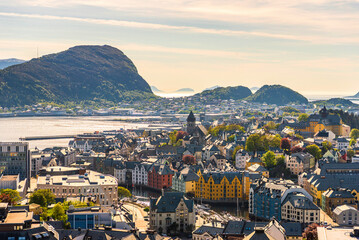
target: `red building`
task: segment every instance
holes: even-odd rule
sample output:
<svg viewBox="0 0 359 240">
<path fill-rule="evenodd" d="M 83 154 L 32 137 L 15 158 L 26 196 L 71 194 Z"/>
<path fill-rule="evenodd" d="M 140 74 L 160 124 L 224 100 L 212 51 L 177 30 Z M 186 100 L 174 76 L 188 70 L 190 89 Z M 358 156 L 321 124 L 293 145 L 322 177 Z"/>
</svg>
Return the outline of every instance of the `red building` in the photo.
<svg viewBox="0 0 359 240">
<path fill-rule="evenodd" d="M 167 165 L 163 164 L 159 165 L 156 164 L 151 167 L 148 173 L 148 186 L 154 188 L 159 189 L 163 189 L 170 188 L 172 185 L 172 178 L 174 174 L 174 173 Z"/>
</svg>

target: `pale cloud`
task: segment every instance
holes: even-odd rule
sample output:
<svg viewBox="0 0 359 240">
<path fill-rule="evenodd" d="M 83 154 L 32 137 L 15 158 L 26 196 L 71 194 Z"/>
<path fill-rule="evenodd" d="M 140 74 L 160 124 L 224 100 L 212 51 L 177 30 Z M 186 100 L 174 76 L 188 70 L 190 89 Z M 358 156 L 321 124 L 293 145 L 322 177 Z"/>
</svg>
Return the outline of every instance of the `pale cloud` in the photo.
<svg viewBox="0 0 359 240">
<path fill-rule="evenodd" d="M 125 21 L 109 19 L 91 18 L 70 17 L 64 16 L 33 14 L 14 13 L 6 12 L 0 12 L 0 16 L 11 17 L 16 17 L 37 19 L 52 20 L 60 20 L 82 22 L 92 24 L 108 25 L 115 26 L 133 28 L 137 28 L 158 30 L 162 30 L 181 31 L 194 33 L 209 34 L 228 36 L 247 36 L 282 39 L 286 40 L 305 41 L 314 43 L 318 44 L 322 44 L 326 42 L 327 44 L 350 43 L 358 44 L 359 40 L 359 37 L 355 38 L 356 37 L 350 38 L 336 36 L 329 39 L 325 36 L 317 36 L 282 34 L 270 33 L 271 32 L 250 31 L 232 30 L 224 29 L 204 28 L 189 26 L 181 26 L 162 24 L 148 23 L 144 22 L 132 21 Z"/>
<path fill-rule="evenodd" d="M 236 24 L 261 24 L 267 27 L 271 25 L 285 27 L 285 31 L 292 31 L 296 30 L 305 31 L 325 32 L 330 33 L 335 30 L 346 34 L 359 34 L 359 16 L 351 4 L 359 2 L 357 1 L 311 0 L 292 1 L 284 0 L 224 0 L 220 1 L 214 0 L 183 1 L 179 0 L 169 0 L 165 1 L 155 0 L 149 0 L 145 1 L 141 0 L 108 0 L 104 1 L 92 0 L 42 0 L 26 1 L 18 0 L 20 4 L 27 5 L 51 7 L 89 6 L 105 8 L 122 12 L 128 11 L 134 14 L 153 15 L 153 16 L 182 19 L 180 18 L 204 19 L 216 21 L 224 21 Z M 301 27 L 305 29 L 292 29 L 287 27 Z"/>
</svg>

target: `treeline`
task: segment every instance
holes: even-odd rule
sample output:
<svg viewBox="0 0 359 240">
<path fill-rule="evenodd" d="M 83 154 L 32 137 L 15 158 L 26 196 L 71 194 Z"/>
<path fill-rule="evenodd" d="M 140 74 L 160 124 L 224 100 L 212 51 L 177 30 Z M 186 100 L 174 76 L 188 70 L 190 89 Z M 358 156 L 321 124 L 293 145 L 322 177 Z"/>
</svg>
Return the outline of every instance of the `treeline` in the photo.
<svg viewBox="0 0 359 240">
<path fill-rule="evenodd" d="M 331 113 L 338 114 L 341 118 L 343 122 L 344 123 L 348 125 L 352 128 L 358 128 L 359 130 L 359 116 L 357 116 L 352 113 L 345 112 L 342 110 L 336 110 L 330 109 L 329 112 Z"/>
</svg>

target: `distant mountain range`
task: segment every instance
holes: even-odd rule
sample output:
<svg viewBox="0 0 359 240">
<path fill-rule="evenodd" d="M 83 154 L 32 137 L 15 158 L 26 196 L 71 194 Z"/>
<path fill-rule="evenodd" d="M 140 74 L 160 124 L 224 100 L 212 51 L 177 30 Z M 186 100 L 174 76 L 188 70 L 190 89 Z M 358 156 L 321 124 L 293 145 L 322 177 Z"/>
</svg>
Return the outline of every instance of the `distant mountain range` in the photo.
<svg viewBox="0 0 359 240">
<path fill-rule="evenodd" d="M 121 51 L 113 47 L 105 45 L 106 46 L 77 46 L 59 53 L 47 55 L 40 58 L 33 59 L 24 63 L 8 67 L 0 71 L 0 106 L 26 105 L 46 101 L 57 102 L 59 103 L 69 101 L 77 102 L 89 100 L 97 100 L 101 99 L 109 101 L 118 102 L 124 100 L 137 100 L 149 97 L 155 97 L 148 83 L 139 75 L 135 66 L 131 60 Z"/>
<path fill-rule="evenodd" d="M 195 91 L 191 88 L 183 88 L 176 90 L 175 93 L 194 93 Z"/>
<path fill-rule="evenodd" d="M 103 46 L 76 46 L 62 52 L 48 55 L 25 62 L 23 60 L 13 59 L 1 60 L 0 63 L 7 64 L 5 69 L 0 70 L 0 106 L 19 106 L 32 104 L 45 101 L 50 102 L 61 103 L 70 101 L 75 102 L 103 100 L 115 102 L 138 100 L 143 100 L 156 97 L 152 92 L 164 93 L 155 86 L 150 86 L 138 73 L 134 64 L 123 52 L 111 46 L 105 45 Z M 303 95 L 284 86 L 278 85 L 265 85 L 258 89 L 254 87 L 250 89 L 244 86 L 222 87 L 217 85 L 194 95 L 196 97 L 202 97 L 209 100 L 222 99 L 232 99 L 237 100 L 241 99 L 252 102 L 282 105 L 293 103 L 305 104 L 309 102 Z M 344 99 L 331 99 L 317 104 L 341 104 L 346 105 L 354 103 Z M 193 88 L 180 88 L 175 93 L 194 93 Z M 355 96 L 359 97 L 359 93 Z"/>
<path fill-rule="evenodd" d="M 158 89 L 156 86 L 151 85 L 150 87 L 151 87 L 152 92 L 153 92 L 156 93 L 154 92 L 161 93 L 164 91 Z"/>
<path fill-rule="evenodd" d="M 311 103 L 318 105 L 323 105 L 321 106 L 328 105 L 326 106 L 333 105 L 340 105 L 348 107 L 351 106 L 358 106 L 358 104 L 356 104 L 349 100 L 341 98 L 332 98 L 328 100 L 320 100 L 314 101 Z"/>
<path fill-rule="evenodd" d="M 359 92 L 353 96 L 349 96 L 346 98 L 359 98 Z"/>
<path fill-rule="evenodd" d="M 194 93 L 194 90 L 191 88 L 182 88 L 180 89 L 179 89 L 173 92 L 174 93 Z M 152 84 L 151 89 L 154 93 L 167 93 L 159 89 L 155 86 L 153 86 Z"/>
<path fill-rule="evenodd" d="M 253 94 L 249 88 L 244 86 L 228 87 L 220 87 L 213 90 L 207 90 L 197 94 L 195 96 L 205 97 L 209 99 L 230 99 L 237 100 L 241 99 L 252 102 L 265 103 L 270 104 L 285 105 L 289 103 L 308 103 L 308 100 L 302 95 L 286 87 L 279 85 L 265 85 L 260 88 Z"/>
<path fill-rule="evenodd" d="M 10 66 L 23 63 L 27 61 L 19 59 L 13 58 L 9 58 L 11 59 L 0 59 L 0 69 L 3 69 Z"/>
</svg>

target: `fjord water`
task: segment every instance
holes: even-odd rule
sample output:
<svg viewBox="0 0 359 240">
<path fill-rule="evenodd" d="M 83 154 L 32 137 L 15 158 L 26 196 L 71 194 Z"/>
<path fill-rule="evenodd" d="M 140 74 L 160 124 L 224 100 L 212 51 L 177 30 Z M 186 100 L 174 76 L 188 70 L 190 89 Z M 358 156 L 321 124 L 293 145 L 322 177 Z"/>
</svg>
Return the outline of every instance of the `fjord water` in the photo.
<svg viewBox="0 0 359 240">
<path fill-rule="evenodd" d="M 113 116 L 89 116 L 87 117 L 24 117 L 0 118 L 0 141 L 19 141 L 19 137 L 40 136 L 63 135 L 72 135 L 84 133 L 92 133 L 96 131 L 113 130 L 142 128 L 149 125 L 145 123 L 133 123 L 118 121 L 113 121 L 120 118 L 122 119 L 127 117 Z M 41 140 L 29 141 L 30 147 L 33 148 L 37 147 L 41 149 L 54 146 L 67 146 L 70 139 L 54 139 L 50 140 Z"/>
</svg>

